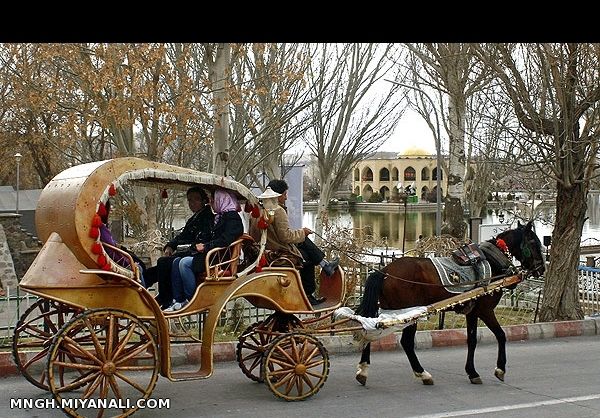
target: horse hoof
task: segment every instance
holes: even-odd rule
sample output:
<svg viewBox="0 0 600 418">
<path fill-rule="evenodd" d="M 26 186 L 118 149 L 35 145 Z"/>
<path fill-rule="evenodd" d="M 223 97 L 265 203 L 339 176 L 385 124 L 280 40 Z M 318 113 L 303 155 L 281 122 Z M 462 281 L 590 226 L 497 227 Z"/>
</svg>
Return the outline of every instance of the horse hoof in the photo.
<svg viewBox="0 0 600 418">
<path fill-rule="evenodd" d="M 470 378 L 470 382 L 473 384 L 481 384 L 483 383 L 480 377 L 479 376 L 477 377 Z"/>
<path fill-rule="evenodd" d="M 501 370 L 503 369 L 496 368 L 494 373 L 495 377 L 499 379 L 500 381 L 504 382 L 505 371 Z"/>
<path fill-rule="evenodd" d="M 356 379 L 360 384 L 364 386 L 366 385 L 367 378 L 368 377 L 361 374 L 356 374 Z"/>
<path fill-rule="evenodd" d="M 425 370 L 421 373 L 414 372 L 415 377 L 421 380 L 424 385 L 433 385 L 434 383 L 433 379 L 431 374 Z"/>
</svg>

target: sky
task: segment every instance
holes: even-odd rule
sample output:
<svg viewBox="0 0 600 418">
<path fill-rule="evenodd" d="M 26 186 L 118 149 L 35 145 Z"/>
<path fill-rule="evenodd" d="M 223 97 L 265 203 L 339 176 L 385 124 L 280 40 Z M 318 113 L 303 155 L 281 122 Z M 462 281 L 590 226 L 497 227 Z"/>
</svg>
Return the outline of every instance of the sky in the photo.
<svg viewBox="0 0 600 418">
<path fill-rule="evenodd" d="M 407 107 L 395 130 L 391 137 L 380 147 L 379 151 L 385 151 L 402 152 L 411 147 L 417 147 L 428 151 L 432 154 L 435 154 L 435 144 L 434 137 L 427 124 L 419 114 Z"/>
</svg>

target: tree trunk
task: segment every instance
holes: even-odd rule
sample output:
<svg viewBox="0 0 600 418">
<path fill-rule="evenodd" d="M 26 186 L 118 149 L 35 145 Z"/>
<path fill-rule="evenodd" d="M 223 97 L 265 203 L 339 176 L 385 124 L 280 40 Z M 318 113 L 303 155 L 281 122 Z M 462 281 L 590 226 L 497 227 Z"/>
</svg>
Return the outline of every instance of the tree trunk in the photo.
<svg viewBox="0 0 600 418">
<path fill-rule="evenodd" d="M 449 234 L 458 239 L 464 239 L 466 234 L 467 226 L 463 218 L 464 217 L 461 199 L 464 194 L 465 159 L 464 138 L 465 115 L 466 101 L 465 96 L 457 97 L 449 93 L 448 118 L 449 116 L 449 147 L 448 188 L 445 200 L 444 215 L 444 219 L 445 223 L 442 229 L 442 233 Z M 459 91 L 458 88 L 448 90 Z"/>
<path fill-rule="evenodd" d="M 323 221 L 326 217 L 328 213 L 328 204 L 332 193 L 331 184 L 328 180 L 321 179 L 321 192 L 320 192 L 318 209 L 315 226 L 317 234 L 322 236 L 323 230 Z M 319 236 L 317 236 L 315 242 L 320 245 L 321 240 Z"/>
<path fill-rule="evenodd" d="M 543 301 L 540 312 L 540 320 L 544 322 L 562 320 L 582 319 L 583 315 L 578 294 L 579 290 L 577 268 L 579 261 L 579 252 L 581 235 L 587 207 L 587 190 L 581 182 L 570 187 L 566 187 L 559 182 L 557 186 L 556 211 L 556 221 L 552 236 L 552 242 L 561 244 L 551 246 L 550 255 L 550 264 L 546 274 L 543 297 Z"/>
<path fill-rule="evenodd" d="M 228 70 L 230 65 L 230 43 L 218 44 L 213 72 L 211 70 L 211 79 L 214 91 L 213 93 L 215 113 L 214 140 L 212 161 L 213 165 L 213 173 L 221 175 L 225 175 L 228 158 L 229 148 L 229 108 L 227 86 L 226 82 L 229 78 Z"/>
</svg>

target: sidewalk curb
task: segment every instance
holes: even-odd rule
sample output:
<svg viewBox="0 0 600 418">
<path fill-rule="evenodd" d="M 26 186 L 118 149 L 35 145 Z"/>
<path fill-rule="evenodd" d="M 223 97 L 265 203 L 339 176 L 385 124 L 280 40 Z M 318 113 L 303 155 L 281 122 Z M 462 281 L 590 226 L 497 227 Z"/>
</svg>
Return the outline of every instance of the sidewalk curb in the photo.
<svg viewBox="0 0 600 418">
<path fill-rule="evenodd" d="M 508 342 L 577 336 L 585 336 L 600 335 L 600 318 L 591 318 L 582 320 L 503 326 Z M 441 330 L 418 331 L 415 338 L 416 348 L 420 349 L 466 345 L 466 328 Z M 360 344 L 350 335 L 318 336 L 330 354 L 361 353 Z M 171 357 L 173 366 L 189 364 L 199 364 L 201 343 L 185 343 L 171 345 Z M 215 362 L 230 361 L 235 361 L 237 341 L 214 343 L 213 352 Z M 387 351 L 402 350 L 400 343 L 401 332 L 386 336 L 372 343 L 371 351 Z M 0 352 L 0 377 L 20 374 L 14 363 L 11 352 Z M 478 344 L 492 344 L 496 342 L 495 337 L 487 327 L 478 327 Z M 26 358 L 30 359 L 36 352 L 26 353 Z"/>
</svg>

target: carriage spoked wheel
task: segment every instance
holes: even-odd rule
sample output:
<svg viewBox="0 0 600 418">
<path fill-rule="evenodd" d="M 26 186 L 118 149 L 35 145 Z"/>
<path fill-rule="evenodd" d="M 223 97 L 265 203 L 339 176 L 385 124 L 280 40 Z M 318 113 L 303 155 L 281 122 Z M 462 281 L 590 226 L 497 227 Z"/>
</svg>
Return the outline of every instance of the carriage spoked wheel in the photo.
<svg viewBox="0 0 600 418">
<path fill-rule="evenodd" d="M 263 379 L 269 388 L 276 396 L 288 401 L 304 400 L 318 392 L 324 384 L 328 376 L 330 365 L 327 351 L 321 342 L 314 336 L 303 333 L 291 333 L 277 337 L 273 342 L 263 358 Z"/>
<path fill-rule="evenodd" d="M 236 351 L 236 357 L 239 366 L 245 375 L 252 380 L 258 382 L 263 382 L 262 372 L 261 368 L 264 354 L 273 340 L 277 337 L 294 329 L 303 328 L 302 323 L 298 318 L 293 315 L 276 312 L 263 321 L 258 322 L 251 325 L 239 336 Z"/>
<path fill-rule="evenodd" d="M 16 366 L 24 377 L 35 386 L 44 390 L 48 390 L 46 361 L 49 347 L 53 337 L 67 321 L 80 312 L 81 310 L 50 299 L 39 299 L 22 314 L 16 325 L 13 335 L 12 353 Z"/>
<path fill-rule="evenodd" d="M 137 410 L 141 404 L 140 400 L 149 398 L 158 378 L 159 368 L 158 350 L 154 337 L 146 325 L 135 316 L 124 311 L 111 309 L 95 309 L 85 311 L 66 323 L 54 338 L 49 350 L 48 361 L 48 385 L 58 405 L 69 415 L 77 417 L 84 416 L 128 416 Z M 78 340 L 78 335 L 85 335 L 84 339 Z M 63 353 L 68 353 L 66 360 Z"/>
</svg>

